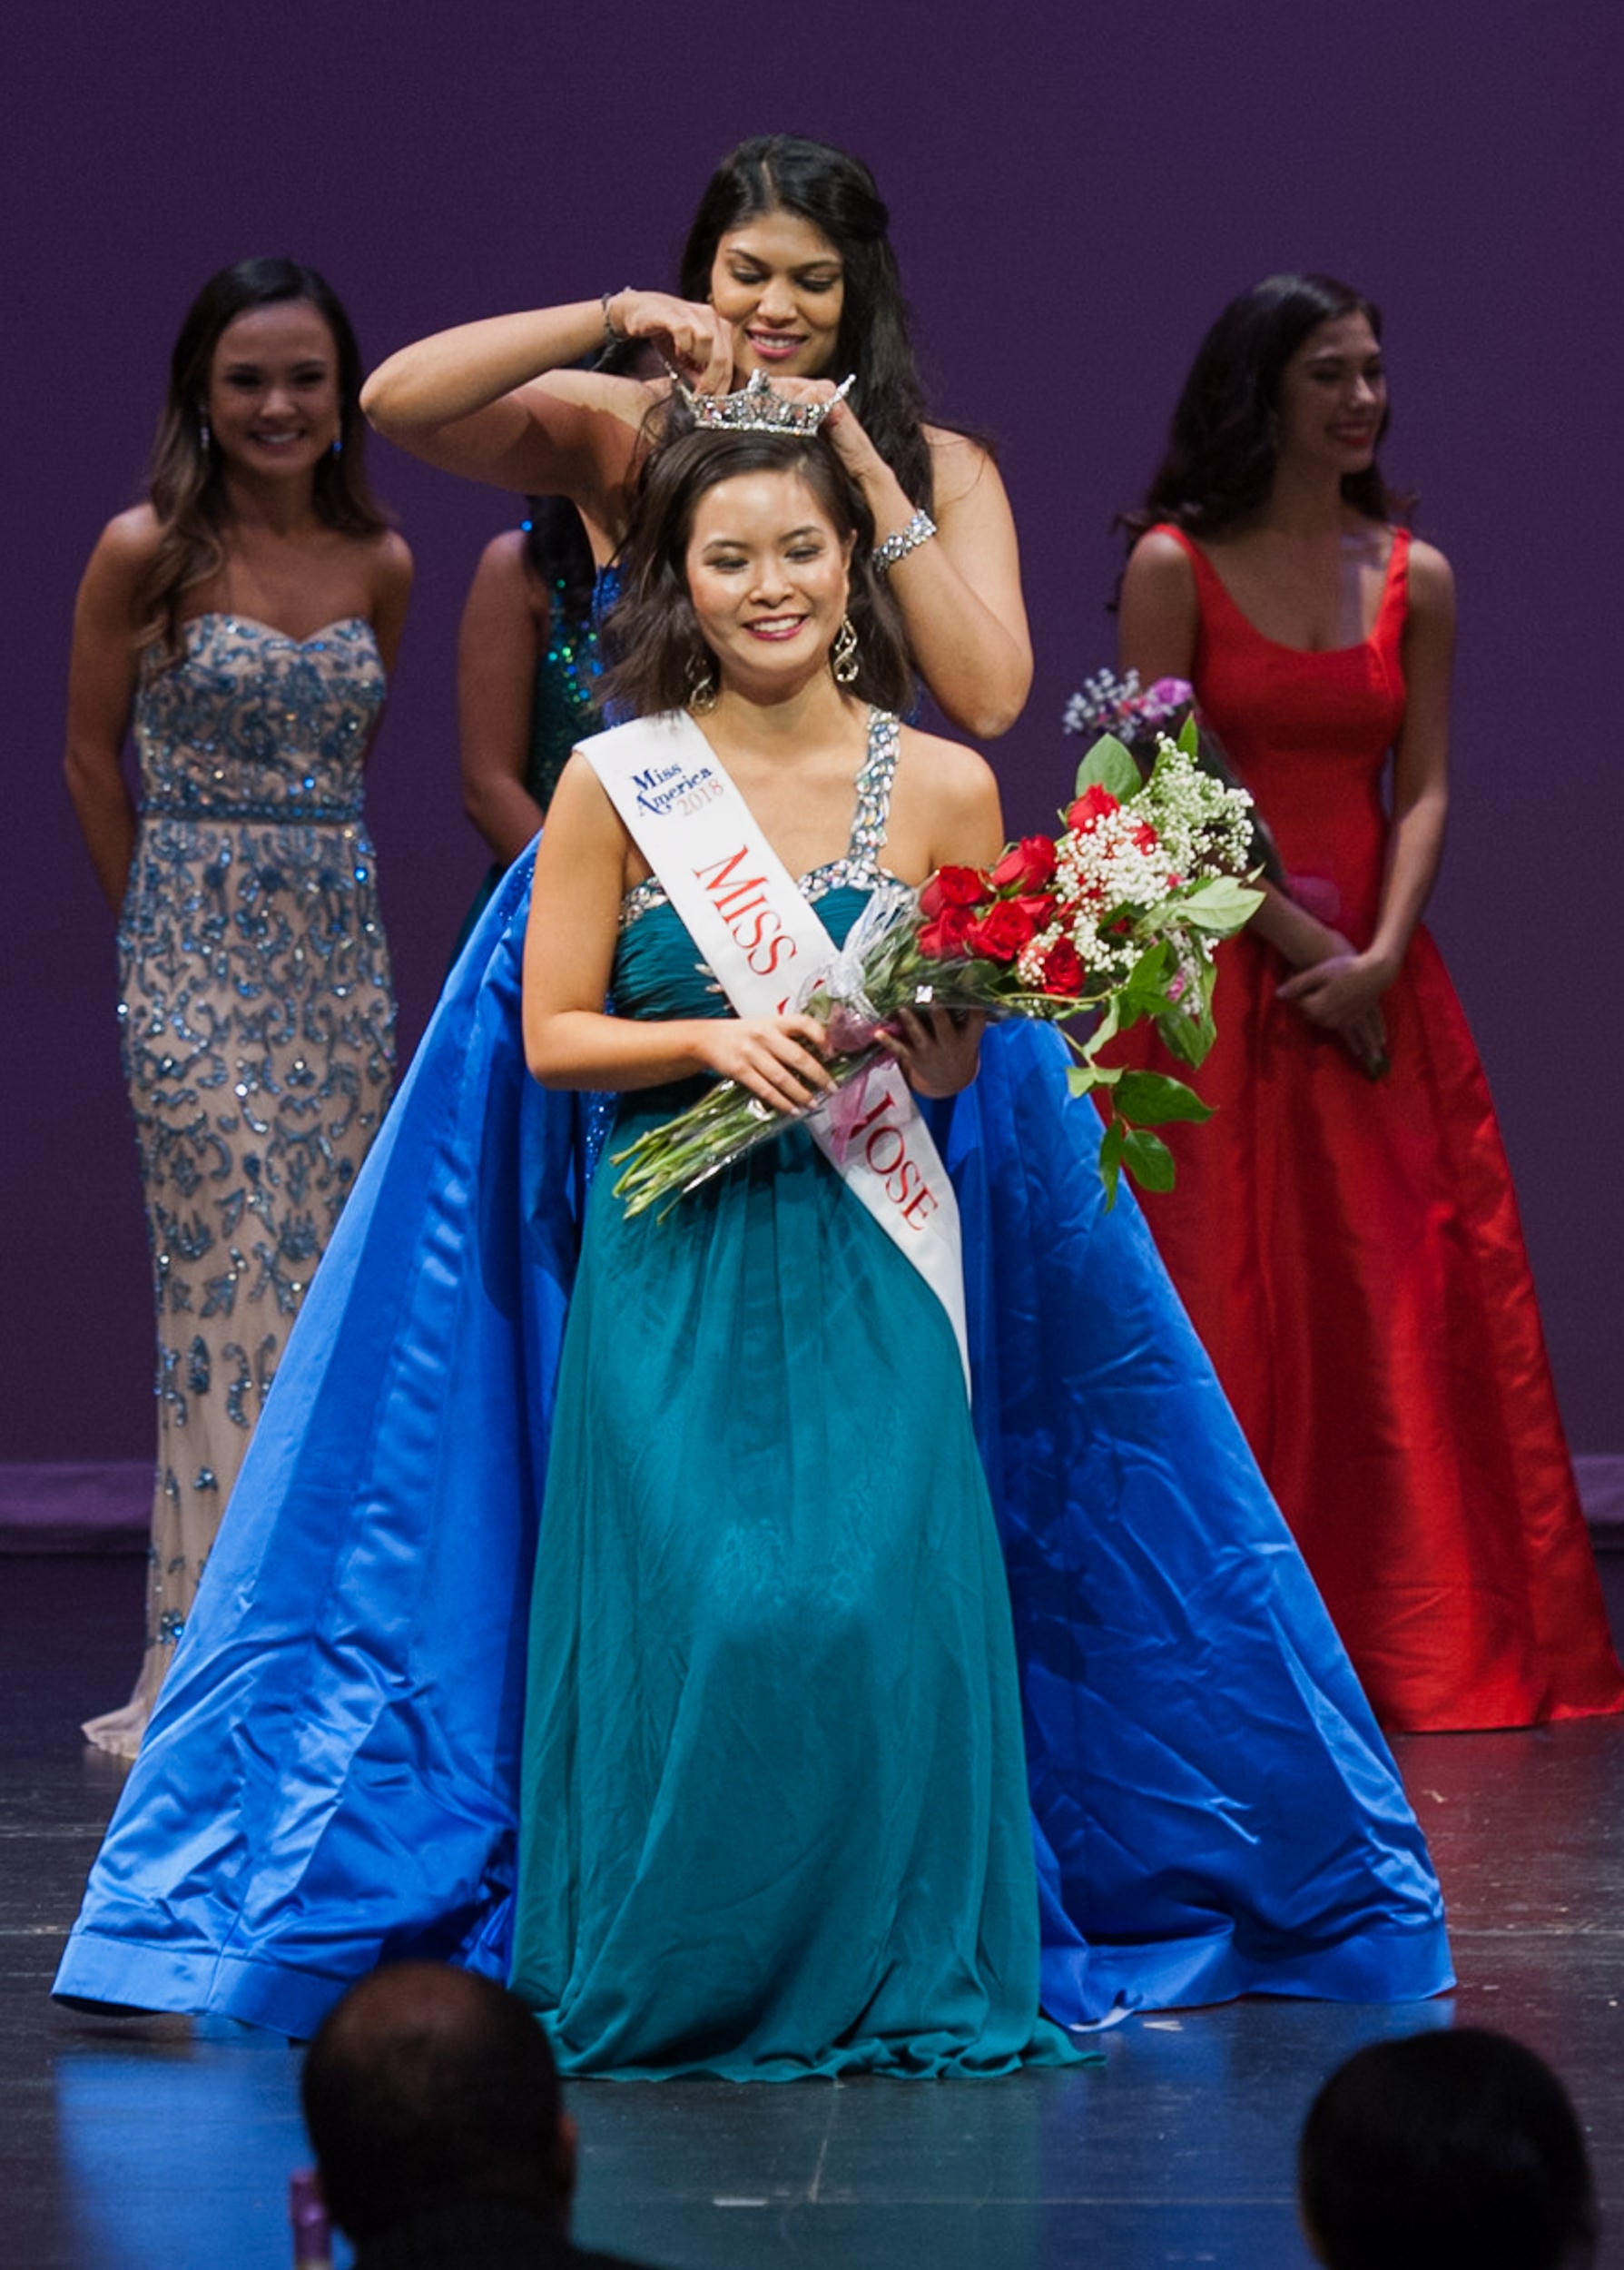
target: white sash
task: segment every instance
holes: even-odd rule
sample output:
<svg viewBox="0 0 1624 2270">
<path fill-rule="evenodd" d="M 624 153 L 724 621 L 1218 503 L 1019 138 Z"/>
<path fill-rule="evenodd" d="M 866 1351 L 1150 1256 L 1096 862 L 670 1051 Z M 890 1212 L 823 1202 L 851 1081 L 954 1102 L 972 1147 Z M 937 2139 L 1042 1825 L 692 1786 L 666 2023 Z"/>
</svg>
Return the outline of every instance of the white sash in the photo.
<svg viewBox="0 0 1624 2270">
<path fill-rule="evenodd" d="M 737 1013 L 751 1017 L 783 1014 L 804 982 L 825 974 L 838 952 L 820 919 L 763 834 L 747 804 L 689 714 L 674 712 L 623 725 L 578 745 Z M 803 1122 L 850 1189 L 925 1278 L 949 1315 L 969 1381 L 959 1213 L 951 1182 L 905 1080 L 894 1063 L 882 1058 L 871 1069 L 854 1110 L 850 1091 L 808 1115 Z"/>
</svg>

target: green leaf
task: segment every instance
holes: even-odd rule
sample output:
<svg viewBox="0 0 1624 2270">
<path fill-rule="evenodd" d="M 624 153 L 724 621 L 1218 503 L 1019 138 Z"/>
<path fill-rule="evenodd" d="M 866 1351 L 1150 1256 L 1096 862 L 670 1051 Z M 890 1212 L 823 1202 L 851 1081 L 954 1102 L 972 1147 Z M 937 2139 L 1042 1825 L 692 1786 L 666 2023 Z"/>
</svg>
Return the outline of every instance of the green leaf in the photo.
<svg viewBox="0 0 1624 2270">
<path fill-rule="evenodd" d="M 1098 1052 L 1121 1029 L 1118 1004 L 1113 997 L 1107 1004 L 1095 1029 L 1079 1051 L 1085 1061 L 1093 1062 Z"/>
<path fill-rule="evenodd" d="M 1178 915 L 1193 926 L 1226 936 L 1242 928 L 1263 902 L 1263 893 L 1228 876 L 1217 876 L 1201 883 L 1176 902 Z"/>
<path fill-rule="evenodd" d="M 1175 1185 L 1176 1170 L 1172 1153 L 1159 1137 L 1150 1132 L 1131 1129 L 1126 1132 L 1122 1147 L 1122 1163 L 1134 1180 L 1143 1189 L 1152 1191 L 1167 1191 Z"/>
<path fill-rule="evenodd" d="M 1216 1028 L 1212 1010 L 1218 972 L 1216 962 L 1203 955 L 1199 962 L 1199 993 L 1195 1001 L 1186 992 L 1176 1006 L 1156 1018 L 1157 1031 L 1174 1054 L 1194 1068 L 1205 1061 L 1216 1041 Z"/>
<path fill-rule="evenodd" d="M 1126 1138 L 1127 1131 L 1121 1121 L 1114 1120 L 1103 1135 L 1098 1158 L 1099 1169 L 1105 1190 L 1107 1211 L 1114 1208 Z"/>
<path fill-rule="evenodd" d="M 1125 1070 L 1116 1088 L 1115 1108 L 1121 1116 L 1137 1126 L 1151 1126 L 1176 1121 L 1202 1122 L 1211 1117 L 1213 1109 L 1179 1079 L 1151 1071 Z"/>
<path fill-rule="evenodd" d="M 1170 1051 L 1184 1063 L 1196 1068 L 1205 1061 L 1216 1040 L 1216 1025 L 1209 1010 L 1204 1006 L 1198 1015 L 1191 1015 L 1186 998 L 1169 1012 L 1156 1017 L 1157 1032 Z"/>
<path fill-rule="evenodd" d="M 1079 1097 L 1090 1091 L 1098 1082 L 1098 1073 L 1095 1068 L 1083 1064 L 1078 1064 L 1068 1068 L 1067 1077 L 1069 1094 L 1075 1097 Z"/>
<path fill-rule="evenodd" d="M 1089 786 L 1098 785 L 1124 803 L 1137 794 L 1142 784 L 1138 766 L 1127 747 L 1113 735 L 1106 735 L 1095 743 L 1083 758 L 1077 775 L 1075 794 L 1080 796 Z"/>
<path fill-rule="evenodd" d="M 1186 716 L 1176 738 L 1176 745 L 1182 754 L 1192 759 L 1198 757 L 1200 742 L 1199 729 L 1193 708 Z"/>
</svg>

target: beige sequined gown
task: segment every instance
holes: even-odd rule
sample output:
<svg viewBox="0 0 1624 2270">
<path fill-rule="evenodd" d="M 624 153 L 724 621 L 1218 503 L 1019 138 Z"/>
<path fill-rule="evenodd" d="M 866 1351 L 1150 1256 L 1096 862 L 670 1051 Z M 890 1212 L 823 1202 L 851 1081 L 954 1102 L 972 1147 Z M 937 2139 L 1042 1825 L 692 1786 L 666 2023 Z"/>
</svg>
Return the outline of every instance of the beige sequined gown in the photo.
<svg viewBox="0 0 1624 2270">
<path fill-rule="evenodd" d="M 394 1061 L 394 1002 L 361 796 L 362 762 L 386 681 L 370 625 L 357 617 L 300 642 L 238 615 L 206 614 L 186 626 L 186 656 L 174 666 L 144 669 L 133 713 L 142 777 L 142 821 L 119 932 L 123 1063 L 137 1122 L 156 1301 L 158 1439 L 144 1655 L 131 1702 L 84 1727 L 90 1742 L 133 1756 L 186 1619 L 255 1420 L 306 1287 L 389 1100 Z"/>
</svg>

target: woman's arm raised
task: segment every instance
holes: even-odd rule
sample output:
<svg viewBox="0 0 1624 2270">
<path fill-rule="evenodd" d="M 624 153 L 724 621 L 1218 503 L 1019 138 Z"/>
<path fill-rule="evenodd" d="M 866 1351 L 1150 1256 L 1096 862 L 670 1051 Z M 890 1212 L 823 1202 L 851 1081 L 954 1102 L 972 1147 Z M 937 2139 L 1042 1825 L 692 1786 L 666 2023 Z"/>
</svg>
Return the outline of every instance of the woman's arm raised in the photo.
<svg viewBox="0 0 1624 2270">
<path fill-rule="evenodd" d="M 987 739 L 1004 734 L 1019 717 L 1031 685 L 1033 658 L 1021 586 L 1016 529 L 1003 483 L 988 452 L 964 436 L 928 429 L 934 471 L 936 537 L 913 546 L 887 573 L 923 680 L 942 713 L 961 730 Z M 830 417 L 829 432 L 845 464 L 864 491 L 881 543 L 907 529 L 916 508 L 848 407 L 842 403 Z"/>
<path fill-rule="evenodd" d="M 605 1015 L 602 1005 L 608 991 L 626 871 L 627 834 L 590 765 L 577 752 L 560 777 L 538 849 L 525 951 L 523 1018 L 527 1059 L 532 1075 L 545 1087 L 623 1091 L 652 1087 L 708 1071 L 736 1081 L 777 1110 L 793 1111 L 831 1083 L 820 1058 L 826 1037 L 819 1021 L 799 1014 L 761 1019 L 721 1018 L 654 1022 Z"/>
<path fill-rule="evenodd" d="M 396 351 L 371 374 L 362 390 L 362 408 L 379 431 L 403 449 L 447 470 L 519 492 L 566 495 L 614 538 L 618 538 L 609 501 L 626 475 L 639 427 L 654 395 L 641 380 L 572 368 L 604 345 L 606 321 L 616 336 L 647 338 L 708 390 L 726 390 L 732 372 L 732 332 L 714 312 L 662 294 L 627 291 L 600 300 L 497 317 L 448 330 Z"/>
</svg>

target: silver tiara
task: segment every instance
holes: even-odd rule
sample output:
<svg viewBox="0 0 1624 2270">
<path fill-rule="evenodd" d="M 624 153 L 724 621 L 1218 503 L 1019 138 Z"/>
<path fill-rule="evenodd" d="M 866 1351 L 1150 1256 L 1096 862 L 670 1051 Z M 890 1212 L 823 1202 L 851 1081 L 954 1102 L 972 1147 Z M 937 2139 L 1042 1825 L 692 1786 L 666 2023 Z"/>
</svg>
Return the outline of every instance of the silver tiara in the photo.
<svg viewBox="0 0 1624 2270">
<path fill-rule="evenodd" d="M 710 430 L 775 434 L 802 438 L 814 436 L 837 404 L 842 401 L 855 382 L 856 373 L 850 374 L 829 399 L 818 400 L 794 400 L 775 392 L 765 371 L 757 370 L 742 389 L 723 396 L 696 393 L 678 376 L 674 385 L 687 405 L 697 427 Z"/>
</svg>

